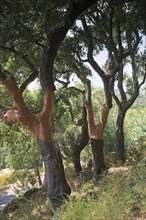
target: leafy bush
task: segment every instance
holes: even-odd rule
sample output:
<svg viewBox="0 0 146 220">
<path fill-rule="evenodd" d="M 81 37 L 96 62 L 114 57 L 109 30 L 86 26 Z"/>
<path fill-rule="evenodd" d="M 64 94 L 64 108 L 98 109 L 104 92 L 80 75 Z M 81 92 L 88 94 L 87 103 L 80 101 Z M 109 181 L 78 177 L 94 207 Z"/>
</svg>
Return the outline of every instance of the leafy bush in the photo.
<svg viewBox="0 0 146 220">
<path fill-rule="evenodd" d="M 144 117 L 145 119 L 145 113 L 146 109 L 145 108 L 137 110 L 138 109 L 130 109 L 127 113 L 127 115 L 125 119 L 125 141 L 127 153 L 127 162 L 131 164 L 136 162 L 142 159 L 143 158 L 146 145 L 145 128 L 145 122 Z"/>
</svg>

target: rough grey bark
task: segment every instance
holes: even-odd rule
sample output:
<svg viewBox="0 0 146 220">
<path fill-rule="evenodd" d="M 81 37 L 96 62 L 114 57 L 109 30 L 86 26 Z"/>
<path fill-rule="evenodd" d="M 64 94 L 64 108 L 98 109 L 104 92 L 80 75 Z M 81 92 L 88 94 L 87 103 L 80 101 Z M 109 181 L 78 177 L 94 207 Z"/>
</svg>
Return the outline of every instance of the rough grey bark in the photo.
<svg viewBox="0 0 146 220">
<path fill-rule="evenodd" d="M 89 142 L 88 127 L 86 115 L 86 107 L 83 106 L 82 115 L 82 131 L 81 136 L 78 142 L 74 145 L 73 154 L 73 161 L 75 169 L 77 175 L 81 173 L 79 172 L 82 172 L 82 169 L 80 161 L 80 156 L 81 152 L 85 147 L 88 143 Z"/>
<path fill-rule="evenodd" d="M 42 186 L 42 182 L 39 168 L 39 164 L 38 160 L 35 160 L 35 166 L 34 170 L 38 179 L 38 183 L 40 187 Z"/>
<path fill-rule="evenodd" d="M 124 125 L 125 113 L 123 113 L 123 112 L 119 110 L 118 113 L 116 124 L 116 137 L 117 143 L 116 141 L 117 147 L 117 155 L 119 161 L 120 159 L 123 163 L 125 160 L 125 148 L 124 133 Z"/>
<path fill-rule="evenodd" d="M 47 195 L 51 202 L 54 210 L 55 210 L 60 207 L 64 200 L 65 197 L 66 199 L 69 194 L 70 196 L 71 190 L 71 189 L 65 177 L 65 175 L 63 165 L 61 154 L 59 149 L 55 148 L 53 143 L 44 142 L 44 141 L 38 139 L 38 143 L 41 150 L 42 156 L 43 162 L 44 160 L 45 172 L 45 187 Z"/>
<path fill-rule="evenodd" d="M 104 142 L 103 140 L 96 139 L 92 139 L 90 138 L 91 145 L 92 149 L 92 175 L 93 181 L 96 185 L 97 180 L 98 180 L 101 173 L 106 167 L 104 160 L 104 154 L 103 150 Z"/>
</svg>

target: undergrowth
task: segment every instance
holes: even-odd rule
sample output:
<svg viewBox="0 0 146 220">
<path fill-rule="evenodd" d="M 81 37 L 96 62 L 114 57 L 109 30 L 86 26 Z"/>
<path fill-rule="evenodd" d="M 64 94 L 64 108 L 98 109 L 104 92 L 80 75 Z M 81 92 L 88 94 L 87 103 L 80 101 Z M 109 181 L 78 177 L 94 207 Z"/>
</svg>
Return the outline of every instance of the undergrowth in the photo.
<svg viewBox="0 0 146 220">
<path fill-rule="evenodd" d="M 0 189 L 1 189 L 6 186 L 11 182 L 9 181 L 12 174 L 11 173 L 7 173 L 1 176 L 0 177 Z"/>
<path fill-rule="evenodd" d="M 90 195 L 91 190 L 93 188 L 92 184 L 86 183 L 82 188 L 76 198 L 71 198 L 69 203 L 66 204 L 53 218 L 53 220 L 123 220 L 127 219 L 134 220 L 139 218 L 142 220 L 146 219 L 145 210 L 146 212 L 146 203 L 144 199 L 146 195 L 146 190 L 144 185 L 145 175 L 145 165 L 142 163 L 137 166 L 133 167 L 132 170 L 125 172 L 121 172 L 106 176 L 101 179 L 98 184 L 98 190 L 94 195 Z M 87 195 L 82 193 L 85 192 L 84 188 L 86 188 Z"/>
<path fill-rule="evenodd" d="M 145 185 L 145 170 L 146 166 L 143 161 L 137 165 L 131 168 L 127 171 L 122 171 L 115 173 L 111 174 L 107 174 L 100 179 L 96 187 L 90 182 L 83 184 L 80 188 L 72 190 L 72 194 L 70 197 L 70 201 L 68 201 L 62 206 L 60 210 L 52 215 L 51 207 L 47 200 L 42 192 L 40 192 L 24 202 L 18 201 L 18 209 L 6 215 L 11 217 L 12 220 L 44 220 L 48 219 L 55 220 L 125 220 L 146 219 L 145 211 L 146 205 L 145 199 L 146 194 Z M 7 220 L 5 218 L 1 220 Z"/>
</svg>

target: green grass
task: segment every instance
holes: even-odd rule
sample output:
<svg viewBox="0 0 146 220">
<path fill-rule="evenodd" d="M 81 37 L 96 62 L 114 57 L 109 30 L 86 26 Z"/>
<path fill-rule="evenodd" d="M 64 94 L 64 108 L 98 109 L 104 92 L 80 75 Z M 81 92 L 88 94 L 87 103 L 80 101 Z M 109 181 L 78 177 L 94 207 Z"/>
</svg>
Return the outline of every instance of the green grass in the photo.
<svg viewBox="0 0 146 220">
<path fill-rule="evenodd" d="M 134 220 L 138 218 L 142 220 L 146 219 L 145 213 L 146 207 L 146 203 L 144 198 L 146 197 L 145 178 L 145 166 L 143 162 L 138 164 L 138 165 L 127 171 L 121 171 L 117 173 L 109 174 L 103 177 L 95 188 L 91 181 L 86 183 L 80 188 L 72 193 L 70 197 L 70 201 L 66 202 L 61 208 L 61 209 L 52 216 L 51 207 L 44 195 L 40 192 L 32 197 L 31 199 L 22 202 L 18 201 L 19 208 L 13 212 L 9 213 L 9 217 L 11 214 L 11 219 L 14 220 L 22 219 L 23 220 L 43 220 L 47 219 L 56 220 L 129 220 Z"/>
<path fill-rule="evenodd" d="M 146 218 L 145 214 L 146 208 L 145 195 L 146 197 L 146 190 L 144 186 L 145 172 L 145 168 L 142 164 L 137 167 L 133 167 L 132 171 L 128 171 L 127 173 L 123 172 L 118 173 L 104 177 L 100 181 L 98 186 L 98 190 L 95 195 L 91 196 L 88 195 L 88 192 L 90 192 L 90 187 L 92 188 L 91 184 L 87 183 L 81 190 L 81 192 L 85 192 L 85 188 L 87 192 L 86 196 L 82 196 L 82 193 L 79 193 L 77 197 L 70 200 L 71 201 L 65 205 L 67 206 L 62 207 L 61 211 L 56 214 L 53 218 L 53 220 L 69 220 L 67 219 L 74 220 L 116 220 L 135 219 L 139 218 L 144 220 Z"/>
</svg>

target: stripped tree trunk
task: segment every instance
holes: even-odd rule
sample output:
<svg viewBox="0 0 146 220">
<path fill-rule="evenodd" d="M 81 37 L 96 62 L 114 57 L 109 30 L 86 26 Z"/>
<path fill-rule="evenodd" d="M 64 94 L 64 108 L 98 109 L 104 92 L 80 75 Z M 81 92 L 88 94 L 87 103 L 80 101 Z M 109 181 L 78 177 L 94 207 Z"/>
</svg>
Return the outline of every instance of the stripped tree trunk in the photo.
<svg viewBox="0 0 146 220">
<path fill-rule="evenodd" d="M 91 105 L 87 105 L 89 106 L 86 106 L 87 111 L 88 127 L 89 134 L 91 146 L 92 146 L 92 173 L 94 184 L 98 180 L 99 176 L 106 166 L 105 165 L 104 159 L 103 144 L 103 135 L 107 120 L 109 112 L 109 108 L 107 106 L 103 105 L 102 110 L 102 116 L 101 116 L 99 124 L 97 125 L 94 124 L 94 119 L 93 110 Z"/>
<path fill-rule="evenodd" d="M 55 147 L 53 142 L 51 143 L 52 142 L 49 143 L 42 140 L 38 140 L 38 143 L 40 147 L 45 168 L 45 180 L 46 192 L 48 197 L 53 205 L 54 210 L 56 210 L 60 206 L 64 199 L 65 198 L 71 193 L 71 190 L 66 180 L 63 166 L 62 159 L 61 155 L 60 150 Z"/>
<path fill-rule="evenodd" d="M 45 180 L 46 192 L 51 202 L 54 209 L 56 210 L 62 203 L 65 197 L 71 193 L 71 190 L 66 180 L 61 156 L 60 151 L 54 144 L 52 136 L 52 118 L 53 96 L 54 91 L 50 90 L 44 90 L 44 104 L 43 108 L 41 112 L 38 116 L 35 116 L 30 112 L 25 104 L 20 91 L 14 79 L 9 73 L 0 73 L 0 79 L 4 84 L 16 105 L 16 109 L 6 109 L 2 108 L 2 119 L 6 124 L 10 124 L 18 122 L 19 123 L 33 134 L 37 139 L 41 150 L 42 156 L 45 166 Z"/>
<path fill-rule="evenodd" d="M 86 93 L 85 102 L 87 113 L 88 129 L 90 141 L 92 149 L 92 175 L 93 181 L 96 185 L 96 181 L 98 180 L 99 176 L 106 166 L 105 165 L 104 159 L 103 144 L 103 135 L 104 131 L 107 121 L 111 105 L 111 101 L 110 104 L 110 108 L 108 105 L 104 104 L 103 104 L 101 112 L 100 122 L 96 125 L 95 126 L 94 119 L 94 114 L 92 106 L 91 97 L 91 88 L 90 81 L 87 81 L 86 88 Z"/>
</svg>

